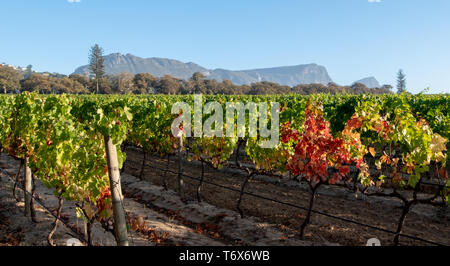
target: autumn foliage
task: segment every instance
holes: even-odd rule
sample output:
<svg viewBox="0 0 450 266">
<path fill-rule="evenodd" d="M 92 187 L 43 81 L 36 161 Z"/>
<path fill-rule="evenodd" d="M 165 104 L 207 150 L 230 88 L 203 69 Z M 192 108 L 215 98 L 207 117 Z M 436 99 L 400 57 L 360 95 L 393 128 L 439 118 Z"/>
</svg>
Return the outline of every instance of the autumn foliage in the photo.
<svg viewBox="0 0 450 266">
<path fill-rule="evenodd" d="M 339 181 L 348 175 L 350 170 L 347 165 L 351 163 L 351 157 L 349 152 L 344 145 L 344 139 L 338 137 L 334 138 L 330 131 L 330 123 L 324 119 L 321 106 L 316 105 L 310 100 L 306 106 L 305 115 L 304 131 L 300 132 L 290 127 L 290 123 L 284 124 L 282 128 L 282 142 L 294 145 L 294 152 L 288 160 L 287 168 L 295 176 L 302 175 L 305 180 L 314 183 L 324 183 L 333 184 Z M 335 173 L 330 175 L 328 170 L 331 166 L 336 169 Z"/>
</svg>

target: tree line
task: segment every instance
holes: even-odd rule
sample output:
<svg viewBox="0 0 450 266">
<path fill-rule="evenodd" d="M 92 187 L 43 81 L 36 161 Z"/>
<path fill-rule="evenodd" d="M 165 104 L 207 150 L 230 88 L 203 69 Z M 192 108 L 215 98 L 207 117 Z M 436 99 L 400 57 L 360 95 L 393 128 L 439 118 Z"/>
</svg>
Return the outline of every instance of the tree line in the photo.
<svg viewBox="0 0 450 266">
<path fill-rule="evenodd" d="M 336 94 L 343 93 L 358 94 L 365 93 L 380 94 L 391 93 L 391 87 L 387 85 L 380 88 L 371 89 L 360 83 L 357 83 L 350 86 L 340 86 L 334 83 L 325 84 L 303 84 L 292 87 L 266 81 L 254 83 L 247 85 L 238 85 L 234 84 L 229 80 L 220 81 L 205 79 L 201 73 L 195 73 L 190 79 L 186 80 L 179 79 L 169 75 L 165 75 L 162 77 L 156 77 L 147 73 L 141 73 L 134 75 L 127 73 L 122 73 L 115 75 L 105 75 L 99 78 L 91 78 L 85 75 L 73 74 L 67 76 L 59 74 L 39 73 L 34 72 L 30 75 L 26 77 L 19 71 L 7 66 L 0 66 L 0 92 L 5 93 L 13 93 L 25 91 L 38 91 L 43 94 L 58 93 L 81 94 L 97 93 L 102 94 L 189 94 L 197 93 L 208 94 L 248 94 L 253 95 L 276 94 L 286 94 L 290 93 L 305 94 L 323 93 Z"/>
<path fill-rule="evenodd" d="M 24 91 L 37 91 L 44 94 L 55 93 L 84 94 L 92 93 L 103 94 L 191 94 L 199 93 L 206 94 L 244 94 L 255 95 L 296 93 L 297 94 L 312 94 L 319 93 L 338 94 L 342 93 L 357 94 L 371 93 L 376 94 L 384 94 L 391 93 L 392 86 L 386 84 L 380 88 L 369 88 L 361 83 L 356 83 L 350 86 L 341 86 L 335 83 L 321 84 L 301 84 L 293 87 L 281 85 L 274 82 L 265 81 L 253 83 L 249 85 L 237 85 L 228 80 L 219 81 L 206 79 L 204 75 L 198 72 L 194 73 L 190 79 L 186 80 L 176 78 L 170 75 L 159 77 L 154 76 L 148 73 L 141 73 L 134 75 L 127 73 L 112 75 L 106 75 L 103 59 L 103 50 L 96 44 L 90 49 L 89 58 L 89 66 L 91 75 L 72 74 L 68 76 L 54 73 L 40 73 L 32 72 L 30 67 L 25 71 L 18 70 L 7 66 L 0 65 L 0 89 L 4 93 L 12 93 Z"/>
</svg>

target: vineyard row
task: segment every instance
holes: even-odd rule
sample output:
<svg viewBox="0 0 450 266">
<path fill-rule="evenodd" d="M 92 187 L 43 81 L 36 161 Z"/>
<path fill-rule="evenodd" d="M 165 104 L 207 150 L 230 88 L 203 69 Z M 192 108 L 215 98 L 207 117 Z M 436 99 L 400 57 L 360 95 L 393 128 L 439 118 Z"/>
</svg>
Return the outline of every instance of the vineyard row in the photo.
<svg viewBox="0 0 450 266">
<path fill-rule="evenodd" d="M 258 134 L 255 138 L 246 132 L 244 137 L 185 137 L 191 135 L 185 130 L 192 127 L 182 124 L 179 128 L 181 134 L 173 137 L 172 130 L 173 121 L 184 114 L 172 112 L 172 106 L 179 101 L 194 106 L 194 96 L 83 96 L 57 95 L 43 96 L 27 92 L 16 96 L 0 96 L 0 143 L 3 150 L 25 163 L 24 189 L 28 192 L 32 192 L 32 177 L 38 178 L 48 187 L 53 189 L 61 204 L 63 199 L 75 202 L 79 213 L 86 221 L 89 228 L 96 221 L 107 227 L 113 221 L 115 235 L 118 245 L 128 245 L 127 228 L 123 206 L 119 171 L 126 157 L 121 148 L 122 141 L 126 141 L 142 148 L 145 152 L 158 154 L 162 156 L 174 155 L 180 157 L 184 149 L 189 151 L 191 160 L 197 160 L 217 168 L 227 164 L 233 153 L 244 143 L 247 156 L 254 167 L 248 168 L 236 163 L 247 172 L 246 180 L 241 189 L 241 198 L 247 181 L 257 173 L 289 173 L 293 179 L 307 183 L 310 188 L 310 197 L 307 214 L 300 228 L 301 238 L 310 221 L 317 189 L 324 184 L 357 183 L 362 193 L 399 198 L 403 203 L 403 209 L 393 243 L 398 244 L 404 221 L 411 207 L 416 204 L 444 205 L 450 203 L 449 190 L 447 145 L 450 129 L 448 109 L 449 97 L 441 95 L 427 96 L 392 95 L 378 96 L 342 96 L 314 95 L 309 97 L 292 95 L 256 96 L 229 96 L 217 95 L 203 97 L 203 103 L 215 101 L 224 106 L 228 102 L 279 102 L 280 140 L 275 147 L 267 148 L 261 147 L 260 143 L 268 139 Z M 418 197 L 425 176 L 431 171 L 433 166 L 433 181 L 441 185 L 438 190 L 427 198 Z M 373 159 L 378 170 L 389 168 L 391 176 L 369 174 L 368 158 Z M 183 183 L 181 169 L 181 160 L 178 160 L 178 190 L 183 196 Z M 26 214 L 32 216 L 31 198 L 25 193 Z M 413 191 L 410 197 L 399 190 L 408 187 Z M 394 191 L 386 195 L 383 189 L 388 186 Z M 356 174 L 349 173 L 352 166 L 358 169 Z M 402 178 L 402 173 L 410 174 L 408 181 Z M 246 122 L 247 127 L 252 115 L 251 111 Z M 203 115 L 203 121 L 212 115 Z"/>
</svg>

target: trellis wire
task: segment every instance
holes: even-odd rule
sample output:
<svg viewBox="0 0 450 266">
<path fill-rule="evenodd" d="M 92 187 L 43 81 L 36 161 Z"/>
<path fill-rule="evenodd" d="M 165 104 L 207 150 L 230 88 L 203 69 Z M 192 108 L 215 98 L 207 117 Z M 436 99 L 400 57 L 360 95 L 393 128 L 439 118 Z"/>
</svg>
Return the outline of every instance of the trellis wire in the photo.
<svg viewBox="0 0 450 266">
<path fill-rule="evenodd" d="M 344 222 L 351 223 L 361 226 L 369 228 L 394 235 L 397 235 L 397 233 L 393 231 L 383 228 L 367 224 L 357 221 L 337 216 L 324 212 L 312 209 L 311 212 L 317 214 L 325 216 L 330 218 L 339 220 Z M 303 210 L 308 210 L 308 208 L 294 204 L 277 200 L 272 198 L 267 197 L 249 192 L 244 191 L 243 194 L 269 201 L 271 201 L 283 205 Z M 428 240 L 415 236 L 407 234 L 401 233 L 400 232 L 399 236 L 415 240 L 434 245 L 441 246 L 445 246 L 444 244 Z M 203 180 L 203 183 L 215 186 L 232 191 L 236 192 L 240 192 L 240 190 L 222 185 L 207 180 Z M 178 173 L 170 170 L 164 169 L 145 163 L 145 166 L 161 171 L 165 171 L 173 174 L 178 175 Z M 182 173 L 181 175 L 185 177 L 193 180 L 200 181 L 200 178 L 195 177 Z"/>
</svg>

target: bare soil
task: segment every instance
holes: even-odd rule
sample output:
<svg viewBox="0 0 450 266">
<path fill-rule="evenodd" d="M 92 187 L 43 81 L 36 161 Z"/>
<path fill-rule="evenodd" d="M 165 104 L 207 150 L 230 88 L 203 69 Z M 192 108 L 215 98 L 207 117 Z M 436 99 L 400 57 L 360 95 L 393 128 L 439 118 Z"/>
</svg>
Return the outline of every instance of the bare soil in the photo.
<svg viewBox="0 0 450 266">
<path fill-rule="evenodd" d="M 315 200 L 314 210 L 320 211 L 336 216 L 353 220 L 392 231 L 396 231 L 397 223 L 402 211 L 402 201 L 391 198 L 369 197 L 352 193 L 342 188 L 331 186 L 322 186 Z M 391 234 L 317 214 L 313 214 L 311 224 L 307 227 L 304 240 L 314 243 L 329 243 L 356 246 L 366 245 L 367 240 L 374 237 L 381 240 L 382 245 L 392 245 L 394 236 Z M 414 205 L 407 217 L 402 233 L 418 237 L 450 246 L 450 216 L 448 208 L 436 207 L 426 205 Z M 299 228 L 306 214 L 303 210 L 266 200 L 244 195 L 241 207 L 246 217 L 256 217 L 286 232 L 287 239 L 298 239 Z M 300 185 L 280 185 L 279 181 L 267 182 L 268 178 L 252 178 L 246 187 L 246 191 L 285 202 L 306 207 L 308 204 L 310 195 L 307 187 Z M 219 208 L 234 211 L 240 193 L 208 184 L 203 184 L 201 192 L 203 201 Z M 220 170 L 205 166 L 205 181 L 213 182 L 223 186 L 239 190 L 246 174 L 228 169 Z M 166 169 L 167 159 L 151 156 L 148 160 L 149 166 L 145 167 L 143 179 L 157 186 L 162 186 L 162 177 L 165 172 L 155 168 Z M 144 153 L 134 147 L 128 147 L 125 151 L 127 155 L 124 172 L 139 177 Z M 198 181 L 184 177 L 185 200 L 189 203 L 195 203 Z M 183 160 L 183 174 L 199 178 L 201 174 L 201 168 L 198 163 L 189 163 Z M 166 172 L 169 191 L 177 191 L 178 186 L 177 175 Z M 400 237 L 400 245 L 411 245 L 420 246 L 429 244 L 404 237 Z M 176 158 L 172 157 L 168 168 L 175 173 L 178 169 Z"/>
<path fill-rule="evenodd" d="M 254 217 L 240 218 L 239 214 L 234 211 L 217 207 L 205 202 L 186 204 L 174 191 L 165 191 L 160 187 L 139 179 L 126 173 L 122 173 L 122 188 L 125 196 L 124 205 L 130 225 L 134 228 L 128 232 L 130 245 L 141 246 L 170 245 L 193 246 L 253 245 L 293 245 L 297 246 L 314 245 L 334 245 L 328 241 L 312 242 L 287 237 L 292 233 L 290 229 L 280 230 L 276 224 L 270 224 Z M 24 216 L 23 192 L 18 189 L 19 202 L 13 198 L 13 182 L 3 173 L 0 177 L 0 245 L 15 246 L 47 246 L 47 236 L 53 226 L 54 218 L 50 213 L 37 203 L 34 204 L 37 216 L 37 223 Z M 58 202 L 56 196 L 40 182 L 36 181 L 35 195 L 50 211 L 55 212 Z M 76 217 L 75 206 L 72 202 L 65 202 L 62 213 L 63 218 L 69 226 L 80 232 L 84 232 L 84 222 Z M 111 246 L 116 245 L 113 235 L 102 228 L 99 223 L 95 223 L 92 229 L 94 246 Z M 81 237 L 60 223 L 53 237 L 55 245 L 67 245 L 68 239 Z M 13 178 L 18 171 L 20 161 L 1 153 L 0 166 Z"/>
</svg>

